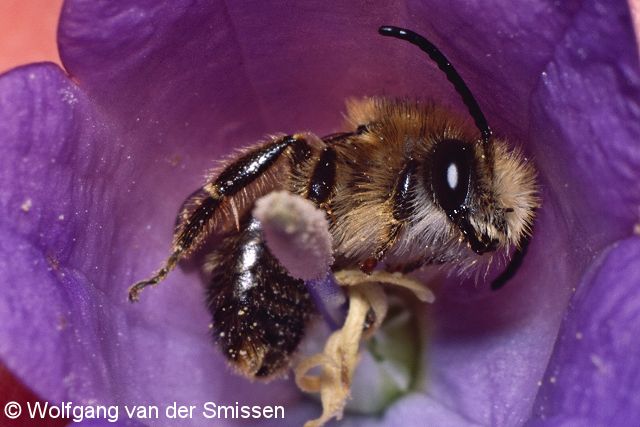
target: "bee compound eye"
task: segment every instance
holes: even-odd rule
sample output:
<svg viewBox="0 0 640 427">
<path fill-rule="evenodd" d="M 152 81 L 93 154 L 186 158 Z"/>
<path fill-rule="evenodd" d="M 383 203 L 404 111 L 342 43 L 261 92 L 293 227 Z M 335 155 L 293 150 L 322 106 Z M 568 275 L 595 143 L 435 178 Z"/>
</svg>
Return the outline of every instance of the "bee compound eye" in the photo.
<svg viewBox="0 0 640 427">
<path fill-rule="evenodd" d="M 460 213 L 467 200 L 470 185 L 471 171 L 473 163 L 473 147 L 458 140 L 449 139 L 438 142 L 435 146 L 431 160 L 431 184 L 433 193 L 436 201 L 446 212 L 449 216 L 455 216 Z"/>
</svg>

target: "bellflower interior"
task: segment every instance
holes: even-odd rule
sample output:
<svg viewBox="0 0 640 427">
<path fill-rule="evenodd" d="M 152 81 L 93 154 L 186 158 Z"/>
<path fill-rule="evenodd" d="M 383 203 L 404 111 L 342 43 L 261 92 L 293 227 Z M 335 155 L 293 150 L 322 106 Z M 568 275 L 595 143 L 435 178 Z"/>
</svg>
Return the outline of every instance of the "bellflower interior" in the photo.
<svg viewBox="0 0 640 427">
<path fill-rule="evenodd" d="M 631 355 L 640 342 L 631 332 L 640 327 L 640 299 L 635 288 L 640 278 L 638 223 L 640 214 L 640 72 L 636 39 L 626 3 L 599 0 L 562 2 L 523 0 L 519 2 L 395 1 L 385 5 L 366 2 L 309 2 L 293 5 L 180 0 L 164 2 L 138 0 L 121 3 L 69 0 L 64 5 L 59 28 L 59 47 L 65 70 L 48 63 L 26 65 L 0 75 L 0 252 L 0 361 L 22 382 L 44 400 L 165 405 L 178 400 L 190 405 L 212 400 L 285 405 L 288 424 L 296 425 L 317 415 L 318 405 L 302 396 L 291 380 L 253 384 L 233 374 L 212 343 L 199 275 L 179 269 L 134 305 L 127 303 L 127 286 L 157 268 L 168 253 L 175 216 L 182 200 L 200 185 L 205 172 L 231 151 L 278 132 L 310 131 L 321 135 L 341 130 L 345 98 L 374 95 L 405 96 L 436 100 L 466 114 L 466 110 L 443 75 L 416 48 L 377 36 L 377 26 L 394 23 L 427 35 L 450 57 L 473 91 L 496 133 L 521 146 L 538 167 L 543 202 L 527 258 L 516 277 L 498 293 L 450 278 L 424 317 L 428 346 L 421 355 L 422 373 L 415 391 L 397 400 L 379 417 L 346 415 L 344 426 L 410 425 L 417 420 L 430 425 L 550 426 L 569 422 L 637 419 L 640 415 L 640 363 Z"/>
</svg>

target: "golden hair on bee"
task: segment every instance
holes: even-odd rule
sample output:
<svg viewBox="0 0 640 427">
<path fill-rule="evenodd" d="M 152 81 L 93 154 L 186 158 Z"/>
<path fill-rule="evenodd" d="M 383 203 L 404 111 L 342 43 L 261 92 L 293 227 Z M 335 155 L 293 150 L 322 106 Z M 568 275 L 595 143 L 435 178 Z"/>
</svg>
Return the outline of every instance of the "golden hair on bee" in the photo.
<svg viewBox="0 0 640 427">
<path fill-rule="evenodd" d="M 464 270 L 477 263 L 477 253 L 489 252 L 519 244 L 529 232 L 534 211 L 538 204 L 534 169 L 518 150 L 508 150 L 505 142 L 495 139 L 487 146 L 477 139 L 474 128 L 452 112 L 434 104 L 416 101 L 367 98 L 362 100 L 350 100 L 347 104 L 347 122 L 352 128 L 365 125 L 367 130 L 343 143 L 333 145 L 337 155 L 336 192 L 331 204 L 333 214 L 332 231 L 340 265 L 355 265 L 374 255 L 375 259 L 412 259 L 408 264 L 453 263 L 456 270 Z M 457 187 L 462 199 L 451 207 L 447 201 L 447 185 Z M 452 220 L 461 205 L 467 210 L 464 219 Z M 405 195 L 397 187 L 403 184 L 407 186 Z"/>
</svg>

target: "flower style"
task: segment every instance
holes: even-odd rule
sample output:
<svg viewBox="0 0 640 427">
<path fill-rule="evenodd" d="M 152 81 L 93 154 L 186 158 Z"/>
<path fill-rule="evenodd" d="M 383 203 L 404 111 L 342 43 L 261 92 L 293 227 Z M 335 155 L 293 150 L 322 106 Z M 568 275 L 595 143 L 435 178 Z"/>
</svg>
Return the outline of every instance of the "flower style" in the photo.
<svg viewBox="0 0 640 427">
<path fill-rule="evenodd" d="M 421 355 L 422 373 L 413 392 L 398 399 L 379 417 L 347 415 L 343 425 L 443 425 L 544 426 L 594 424 L 622 425 L 640 416 L 638 338 L 634 332 L 640 325 L 640 239 L 638 231 L 640 212 L 640 74 L 636 41 L 626 4 L 595 0 L 580 2 L 522 1 L 515 8 L 511 2 L 399 1 L 384 5 L 356 2 L 283 5 L 184 0 L 112 2 L 66 1 L 59 28 L 59 45 L 66 72 L 51 64 L 30 64 L 0 76 L 0 233 L 0 361 L 43 400 L 166 405 L 174 401 L 196 405 L 211 401 L 285 405 L 287 424 L 298 425 L 318 414 L 318 404 L 301 396 L 291 381 L 252 384 L 230 372 L 212 344 L 197 273 L 177 271 L 137 306 L 126 303 L 126 287 L 158 266 L 168 250 L 176 209 L 216 161 L 234 148 L 251 143 L 269 133 L 310 130 L 320 135 L 338 130 L 345 98 L 369 95 L 419 96 L 463 108 L 445 78 L 411 47 L 381 39 L 375 32 L 380 24 L 398 24 L 429 35 L 448 54 L 475 93 L 497 133 L 522 144 L 538 165 L 544 200 L 529 253 L 517 277 L 498 293 L 455 282 L 443 287 L 425 319 L 430 331 Z"/>
</svg>

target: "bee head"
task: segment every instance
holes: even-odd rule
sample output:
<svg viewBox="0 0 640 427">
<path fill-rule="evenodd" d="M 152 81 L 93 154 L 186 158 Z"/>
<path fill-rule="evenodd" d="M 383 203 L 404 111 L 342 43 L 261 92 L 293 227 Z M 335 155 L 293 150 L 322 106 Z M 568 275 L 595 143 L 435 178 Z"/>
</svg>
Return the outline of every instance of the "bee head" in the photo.
<svg viewBox="0 0 640 427">
<path fill-rule="evenodd" d="M 538 204 L 534 170 L 518 150 L 509 150 L 503 141 L 492 141 L 491 145 L 486 146 L 480 143 L 453 138 L 437 140 L 424 164 L 424 175 L 425 185 L 431 194 L 433 202 L 441 208 L 452 223 L 459 231 L 461 240 L 465 241 L 472 251 L 480 255 L 513 245 L 519 245 L 523 238 L 529 233 L 535 210 Z"/>
<path fill-rule="evenodd" d="M 379 34 L 407 41 L 417 46 L 431 58 L 445 74 L 466 105 L 481 136 L 479 140 L 445 137 L 436 141 L 425 165 L 425 184 L 431 191 L 433 201 L 445 212 L 447 216 L 460 231 L 462 238 L 474 252 L 481 255 L 513 244 L 520 245 L 524 237 L 529 233 L 535 210 L 539 203 L 534 170 L 519 150 L 508 151 L 505 142 L 492 138 L 492 132 L 484 115 L 472 93 L 452 64 L 436 46 L 420 35 L 409 30 L 391 26 L 379 27 Z"/>
</svg>

